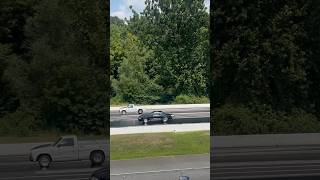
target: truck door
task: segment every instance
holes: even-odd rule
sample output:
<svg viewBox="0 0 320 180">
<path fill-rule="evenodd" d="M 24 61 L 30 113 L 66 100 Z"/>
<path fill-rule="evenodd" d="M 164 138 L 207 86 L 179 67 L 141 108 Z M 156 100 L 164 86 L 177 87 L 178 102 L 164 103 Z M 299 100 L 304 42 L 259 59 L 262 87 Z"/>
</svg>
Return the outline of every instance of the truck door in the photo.
<svg viewBox="0 0 320 180">
<path fill-rule="evenodd" d="M 129 104 L 127 108 L 127 112 L 133 113 L 134 111 L 135 113 L 135 109 L 133 104 Z"/>
<path fill-rule="evenodd" d="M 53 152 L 54 160 L 57 161 L 62 161 L 77 160 L 77 155 L 76 151 L 77 151 L 74 140 L 74 138 L 64 138 L 56 145 Z"/>
</svg>

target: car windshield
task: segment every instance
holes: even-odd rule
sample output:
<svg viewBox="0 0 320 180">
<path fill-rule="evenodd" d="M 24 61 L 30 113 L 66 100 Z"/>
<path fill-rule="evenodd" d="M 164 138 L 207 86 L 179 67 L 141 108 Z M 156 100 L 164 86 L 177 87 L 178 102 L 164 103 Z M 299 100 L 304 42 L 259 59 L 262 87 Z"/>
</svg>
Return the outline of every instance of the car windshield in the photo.
<svg viewBox="0 0 320 180">
<path fill-rule="evenodd" d="M 54 142 L 52 146 L 56 146 L 58 142 L 63 138 L 61 137 L 55 142 Z"/>
</svg>

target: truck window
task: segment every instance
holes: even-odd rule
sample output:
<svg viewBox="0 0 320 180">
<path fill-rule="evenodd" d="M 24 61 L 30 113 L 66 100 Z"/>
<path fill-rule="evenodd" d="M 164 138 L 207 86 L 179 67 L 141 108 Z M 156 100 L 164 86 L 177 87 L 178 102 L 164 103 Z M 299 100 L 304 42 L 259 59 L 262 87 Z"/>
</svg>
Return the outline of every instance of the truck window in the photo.
<svg viewBox="0 0 320 180">
<path fill-rule="evenodd" d="M 63 139 L 59 145 L 60 147 L 63 146 L 74 146 L 74 139 L 72 138 L 67 138 Z"/>
<path fill-rule="evenodd" d="M 130 104 L 129 103 L 128 108 L 133 108 L 133 106 L 134 105 Z"/>
</svg>

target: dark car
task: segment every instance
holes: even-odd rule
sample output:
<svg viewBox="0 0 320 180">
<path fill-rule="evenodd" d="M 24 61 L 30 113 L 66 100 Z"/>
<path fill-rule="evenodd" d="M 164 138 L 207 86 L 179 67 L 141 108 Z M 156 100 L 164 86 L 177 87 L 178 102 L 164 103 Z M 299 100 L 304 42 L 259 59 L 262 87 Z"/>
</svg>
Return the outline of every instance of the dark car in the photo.
<svg viewBox="0 0 320 180">
<path fill-rule="evenodd" d="M 105 167 L 102 168 L 97 170 L 93 172 L 89 180 L 109 180 L 110 178 L 109 179 L 109 175 L 108 171 L 109 172 L 107 168 Z"/>
<path fill-rule="evenodd" d="M 157 122 L 166 123 L 172 120 L 174 115 L 172 114 L 166 113 L 162 111 L 151 111 L 153 112 L 146 113 L 139 116 L 138 119 L 141 124 L 145 123 L 146 124 L 152 122 Z"/>
<path fill-rule="evenodd" d="M 189 180 L 191 179 L 187 176 L 181 176 L 180 175 L 179 180 Z"/>
</svg>

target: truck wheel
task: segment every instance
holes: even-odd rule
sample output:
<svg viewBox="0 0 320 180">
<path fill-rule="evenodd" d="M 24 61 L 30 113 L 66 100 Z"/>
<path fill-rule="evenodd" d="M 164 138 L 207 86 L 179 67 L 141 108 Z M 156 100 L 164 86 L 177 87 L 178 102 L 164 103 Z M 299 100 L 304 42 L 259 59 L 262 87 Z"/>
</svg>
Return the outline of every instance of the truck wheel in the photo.
<svg viewBox="0 0 320 180">
<path fill-rule="evenodd" d="M 92 166 L 98 165 L 102 165 L 105 160 L 105 156 L 103 152 L 99 151 L 96 151 L 92 152 L 92 153 L 90 157 L 91 162 Z"/>
<path fill-rule="evenodd" d="M 122 113 L 122 115 L 126 115 L 126 111 L 124 110 L 120 113 Z"/>
<path fill-rule="evenodd" d="M 40 155 L 38 159 L 38 161 L 40 168 L 46 168 L 50 166 L 51 160 L 50 156 L 48 155 Z"/>
<path fill-rule="evenodd" d="M 142 114 L 143 112 L 142 108 L 141 110 L 140 108 L 138 111 L 138 114 Z"/>
</svg>

